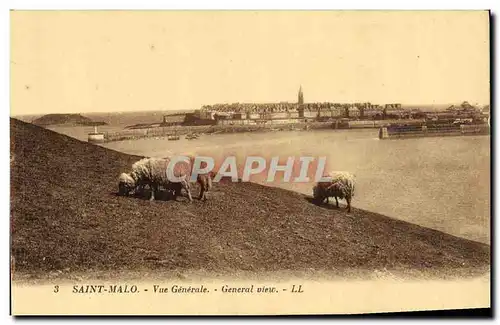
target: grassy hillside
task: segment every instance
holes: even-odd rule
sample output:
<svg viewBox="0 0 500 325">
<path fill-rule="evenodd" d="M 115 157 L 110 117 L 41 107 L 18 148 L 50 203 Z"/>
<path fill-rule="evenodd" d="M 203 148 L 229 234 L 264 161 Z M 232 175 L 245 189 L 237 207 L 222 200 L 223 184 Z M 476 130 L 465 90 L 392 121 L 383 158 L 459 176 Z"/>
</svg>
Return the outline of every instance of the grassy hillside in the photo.
<svg viewBox="0 0 500 325">
<path fill-rule="evenodd" d="M 116 270 L 201 270 L 211 272 L 306 270 L 341 272 L 348 269 L 377 270 L 385 269 L 459 272 L 478 268 L 484 270 L 489 264 L 489 246 L 366 211 L 354 208 L 350 214 L 333 206 L 322 207 L 312 204 L 306 196 L 286 190 L 249 183 L 218 183 L 205 202 L 195 200 L 190 205 L 183 196 L 176 201 L 154 201 L 116 196 L 117 177 L 139 158 L 80 141 L 34 125 L 11 119 L 11 214 L 12 252 L 16 262 L 16 272 L 43 275 L 50 271 L 78 272 Z"/>
</svg>

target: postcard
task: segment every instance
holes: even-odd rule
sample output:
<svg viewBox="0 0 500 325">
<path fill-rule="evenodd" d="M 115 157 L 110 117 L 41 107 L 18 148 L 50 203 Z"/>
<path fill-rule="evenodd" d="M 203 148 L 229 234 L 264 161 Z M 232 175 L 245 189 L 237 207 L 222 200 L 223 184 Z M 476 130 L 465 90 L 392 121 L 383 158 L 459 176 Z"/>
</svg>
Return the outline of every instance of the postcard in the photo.
<svg viewBox="0 0 500 325">
<path fill-rule="evenodd" d="M 11 315 L 349 315 L 453 310 L 490 311 L 491 226 L 490 11 L 445 11 L 139 10 L 48 10 L 44 11 L 12 10 L 10 54 L 10 197 Z"/>
</svg>

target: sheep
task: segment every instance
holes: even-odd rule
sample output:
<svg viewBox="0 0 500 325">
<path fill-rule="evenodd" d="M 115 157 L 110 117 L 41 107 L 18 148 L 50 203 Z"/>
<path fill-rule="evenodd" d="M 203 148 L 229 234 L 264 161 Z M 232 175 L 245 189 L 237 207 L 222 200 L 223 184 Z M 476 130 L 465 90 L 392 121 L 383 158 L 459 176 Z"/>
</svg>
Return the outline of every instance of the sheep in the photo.
<svg viewBox="0 0 500 325">
<path fill-rule="evenodd" d="M 171 158 L 143 158 L 132 165 L 132 171 L 129 175 L 133 178 L 136 187 L 147 185 L 151 188 L 151 195 L 150 199 L 152 202 L 155 198 L 155 192 L 157 192 L 160 186 L 174 189 L 174 199 L 180 194 L 182 188 L 184 188 L 187 193 L 190 202 L 192 202 L 192 198 L 189 181 L 190 173 L 190 164 L 186 164 L 185 162 L 177 162 L 173 171 L 175 176 L 182 179 L 178 182 L 174 182 L 168 179 L 167 174 L 167 168 Z"/>
<path fill-rule="evenodd" d="M 127 195 L 133 190 L 136 194 L 140 188 L 144 188 L 147 184 L 151 189 L 151 195 L 150 200 L 155 200 L 155 193 L 161 186 L 168 190 L 173 191 L 175 200 L 180 193 L 183 187 L 188 194 L 190 201 L 192 201 L 190 179 L 193 165 L 195 157 L 191 155 L 187 155 L 189 162 L 178 162 L 175 167 L 173 175 L 184 178 L 179 182 L 172 182 L 167 179 L 166 171 L 170 157 L 158 158 L 143 158 L 132 165 L 132 172 L 128 173 L 122 173 L 119 178 L 119 191 L 120 195 Z M 212 180 L 215 175 L 213 172 L 197 175 L 196 182 L 200 184 L 200 191 L 199 200 L 206 200 L 206 194 L 212 187 Z"/>
<path fill-rule="evenodd" d="M 313 196 L 315 200 L 319 203 L 323 203 L 326 199 L 327 204 L 330 197 L 335 197 L 337 209 L 339 206 L 338 199 L 345 199 L 347 203 L 347 209 L 349 213 L 351 210 L 351 201 L 354 194 L 355 183 L 355 179 L 354 175 L 348 172 L 333 172 L 326 176 L 332 180 L 325 182 L 318 182 L 313 188 Z"/>
<path fill-rule="evenodd" d="M 118 188 L 119 186 L 119 192 L 118 190 L 119 195 L 123 195 L 126 196 L 130 194 L 130 192 L 134 191 L 136 187 L 136 183 L 130 174 L 125 173 L 121 173 L 119 177 L 119 183 Z"/>
<path fill-rule="evenodd" d="M 201 174 L 197 176 L 197 181 L 200 185 L 200 192 L 199 199 L 202 200 L 206 201 L 206 194 L 212 187 L 212 180 L 215 176 L 214 172 L 210 172 L 205 174 Z"/>
<path fill-rule="evenodd" d="M 212 181 L 215 176 L 214 172 L 210 171 L 210 172 L 202 174 L 198 174 L 197 177 L 196 182 L 200 185 L 200 189 L 199 200 L 200 200 L 207 201 L 206 194 L 212 187 Z M 191 154 L 185 154 L 189 159 L 191 163 L 191 167 L 192 165 L 194 168 L 195 156 Z M 201 162 L 200 168 L 206 168 L 206 163 Z"/>
</svg>

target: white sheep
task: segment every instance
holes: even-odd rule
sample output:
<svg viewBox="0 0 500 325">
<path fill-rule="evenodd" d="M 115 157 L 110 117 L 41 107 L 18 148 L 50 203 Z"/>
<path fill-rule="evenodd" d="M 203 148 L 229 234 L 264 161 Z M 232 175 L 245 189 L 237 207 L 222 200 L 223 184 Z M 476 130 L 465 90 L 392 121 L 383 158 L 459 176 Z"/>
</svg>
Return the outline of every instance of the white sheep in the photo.
<svg viewBox="0 0 500 325">
<path fill-rule="evenodd" d="M 134 180 L 131 176 L 131 175 L 126 173 L 122 173 L 119 177 L 119 195 L 129 195 L 133 190 L 134 192 L 136 188 L 136 184 Z"/>
<path fill-rule="evenodd" d="M 351 210 L 351 200 L 354 195 L 355 183 L 355 179 L 354 175 L 348 172 L 332 172 L 325 176 L 330 177 L 330 181 L 324 182 L 318 182 L 313 188 L 313 196 L 315 200 L 319 203 L 323 203 L 326 199 L 327 204 L 330 197 L 335 197 L 337 209 L 339 206 L 338 199 L 345 199 L 347 203 L 347 209 L 349 213 Z"/>
<path fill-rule="evenodd" d="M 132 165 L 132 170 L 130 175 L 134 181 L 136 188 L 142 186 L 149 185 L 151 192 L 150 200 L 155 200 L 155 192 L 157 192 L 160 186 L 174 189 L 174 197 L 176 198 L 180 193 L 182 188 L 184 188 L 188 195 L 189 201 L 192 201 L 189 181 L 191 170 L 191 164 L 184 162 L 177 162 L 173 170 L 173 175 L 181 179 L 178 181 L 172 181 L 167 178 L 167 168 L 171 158 L 143 158 Z"/>
</svg>

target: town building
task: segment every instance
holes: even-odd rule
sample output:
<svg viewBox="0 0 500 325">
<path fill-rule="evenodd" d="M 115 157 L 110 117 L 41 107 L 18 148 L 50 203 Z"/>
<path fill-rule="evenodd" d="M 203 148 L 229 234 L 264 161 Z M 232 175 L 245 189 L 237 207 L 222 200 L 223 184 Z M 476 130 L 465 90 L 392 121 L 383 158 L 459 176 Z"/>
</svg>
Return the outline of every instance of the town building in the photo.
<svg viewBox="0 0 500 325">
<path fill-rule="evenodd" d="M 367 102 L 343 103 L 322 102 L 306 103 L 304 99 L 304 91 L 300 85 L 297 94 L 297 102 L 293 103 L 288 102 L 264 103 L 234 103 L 207 105 L 202 106 L 201 109 L 195 111 L 195 116 L 200 119 L 217 121 L 218 124 L 250 124 L 285 123 L 294 123 L 302 121 L 326 121 L 346 118 L 356 120 L 369 120 L 382 119 L 389 116 L 400 118 L 404 116 L 411 115 L 411 113 L 405 114 L 400 103 L 394 103 L 382 105 Z"/>
</svg>

